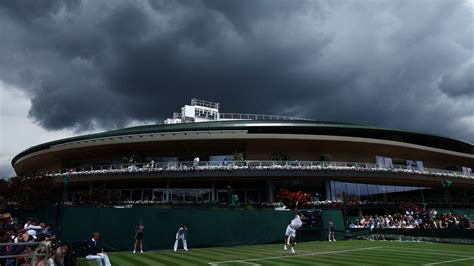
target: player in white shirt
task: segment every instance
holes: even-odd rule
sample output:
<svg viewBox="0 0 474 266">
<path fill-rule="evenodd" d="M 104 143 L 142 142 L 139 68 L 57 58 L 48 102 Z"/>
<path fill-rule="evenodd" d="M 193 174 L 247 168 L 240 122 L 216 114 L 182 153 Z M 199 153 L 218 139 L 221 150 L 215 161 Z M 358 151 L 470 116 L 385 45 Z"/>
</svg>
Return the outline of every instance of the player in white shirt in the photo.
<svg viewBox="0 0 474 266">
<path fill-rule="evenodd" d="M 291 227 L 291 222 L 287 227 L 285 232 L 284 241 L 284 250 L 287 250 L 287 245 L 292 245 L 292 250 L 294 253 L 294 239 L 296 236 L 296 230 Z"/>
<path fill-rule="evenodd" d="M 287 245 L 291 245 L 291 250 L 294 255 L 295 252 L 294 247 L 296 240 L 296 230 L 300 228 L 302 225 L 302 223 L 300 215 L 296 214 L 295 218 L 291 221 L 291 223 L 287 226 L 284 239 L 284 250 L 287 250 Z"/>
</svg>

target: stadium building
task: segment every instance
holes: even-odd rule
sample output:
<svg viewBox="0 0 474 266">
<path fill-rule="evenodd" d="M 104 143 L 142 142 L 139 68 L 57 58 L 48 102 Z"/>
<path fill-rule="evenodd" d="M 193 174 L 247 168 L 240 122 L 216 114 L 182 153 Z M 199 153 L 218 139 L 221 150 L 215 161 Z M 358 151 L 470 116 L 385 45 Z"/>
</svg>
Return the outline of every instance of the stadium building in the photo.
<svg viewBox="0 0 474 266">
<path fill-rule="evenodd" d="M 311 196 L 311 201 L 305 204 L 318 207 L 337 208 L 345 207 L 351 215 L 385 211 L 407 204 L 429 207 L 449 207 L 462 208 L 474 205 L 474 145 L 460 140 L 428 134 L 335 122 L 327 122 L 279 116 L 226 113 L 221 113 L 219 104 L 193 99 L 190 105 L 185 105 L 180 112 L 158 125 L 141 126 L 63 139 L 34 146 L 20 153 L 11 161 L 17 175 L 52 175 L 62 184 L 64 175 L 69 176 L 68 200 L 72 205 L 89 204 L 128 204 L 137 205 L 160 204 L 229 204 L 233 195 L 237 195 L 240 205 L 272 206 L 281 201 L 285 201 L 292 192 L 301 191 Z"/>
</svg>

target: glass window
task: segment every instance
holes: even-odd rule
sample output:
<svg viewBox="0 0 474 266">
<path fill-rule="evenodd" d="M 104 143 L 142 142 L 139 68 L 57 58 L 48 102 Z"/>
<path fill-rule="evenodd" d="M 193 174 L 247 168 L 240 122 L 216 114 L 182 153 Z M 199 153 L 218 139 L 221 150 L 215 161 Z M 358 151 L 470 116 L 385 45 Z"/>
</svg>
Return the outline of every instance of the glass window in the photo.
<svg viewBox="0 0 474 266">
<path fill-rule="evenodd" d="M 165 194 L 163 190 L 159 190 L 155 189 L 153 191 L 153 195 L 152 200 L 158 202 L 164 202 L 165 200 Z"/>
<path fill-rule="evenodd" d="M 259 192 L 258 190 L 247 190 L 246 193 L 246 203 L 251 204 L 255 204 L 260 202 L 259 197 L 260 197 Z"/>
<path fill-rule="evenodd" d="M 183 202 L 183 190 L 177 189 L 173 189 L 172 192 L 171 196 L 171 200 L 174 202 Z"/>
<path fill-rule="evenodd" d="M 131 190 L 122 190 L 121 193 L 121 201 L 130 201 L 131 197 Z"/>
<path fill-rule="evenodd" d="M 332 200 L 342 202 L 346 191 L 346 186 L 345 182 L 333 181 L 331 181 L 331 190 Z"/>
<path fill-rule="evenodd" d="M 142 190 L 132 190 L 132 201 L 141 201 L 142 199 Z"/>
<path fill-rule="evenodd" d="M 367 186 L 368 192 L 368 200 L 371 202 L 375 202 L 380 203 L 378 202 L 383 202 L 384 200 L 383 194 L 379 192 L 378 185 L 374 185 L 370 184 Z"/>
<path fill-rule="evenodd" d="M 121 199 L 121 191 L 119 190 L 111 190 L 110 193 L 110 200 L 113 202 L 119 202 Z"/>
<path fill-rule="evenodd" d="M 143 200 L 146 201 L 151 201 L 152 199 L 152 190 L 150 189 L 145 189 L 147 190 L 143 190 Z"/>
<path fill-rule="evenodd" d="M 358 186 L 358 190 L 361 197 L 363 196 L 367 196 L 369 194 L 368 191 L 368 185 L 366 184 L 357 184 Z"/>
<path fill-rule="evenodd" d="M 209 190 L 201 190 L 197 191 L 197 201 L 200 202 L 209 202 L 211 198 L 211 191 Z"/>
<path fill-rule="evenodd" d="M 368 189 L 367 184 L 357 184 L 358 190 L 360 197 L 360 202 L 361 200 L 363 204 L 367 204 L 368 200 L 369 200 L 368 195 Z"/>
<path fill-rule="evenodd" d="M 222 204 L 228 204 L 229 202 L 229 197 L 230 195 L 227 190 L 219 190 L 218 193 L 218 202 Z"/>
<path fill-rule="evenodd" d="M 349 196 L 349 201 L 354 203 L 360 201 L 357 185 L 358 184 L 350 183 L 346 183 L 346 193 L 348 198 Z"/>
<path fill-rule="evenodd" d="M 245 203 L 245 190 L 233 190 L 232 193 L 233 195 L 237 195 L 238 196 L 239 204 Z"/>
<path fill-rule="evenodd" d="M 397 189 L 396 186 L 387 185 L 386 187 L 387 189 L 387 201 L 389 202 L 393 202 L 397 201 L 396 197 L 396 193 Z"/>
<path fill-rule="evenodd" d="M 396 190 L 396 192 L 405 192 L 406 191 L 406 187 L 402 186 L 395 186 Z"/>
<path fill-rule="evenodd" d="M 371 196 L 377 195 L 378 193 L 377 185 L 372 185 L 371 184 L 367 185 L 367 187 L 368 195 Z"/>
<path fill-rule="evenodd" d="M 184 194 L 185 202 L 193 203 L 196 202 L 196 191 L 194 190 L 183 190 Z"/>
</svg>

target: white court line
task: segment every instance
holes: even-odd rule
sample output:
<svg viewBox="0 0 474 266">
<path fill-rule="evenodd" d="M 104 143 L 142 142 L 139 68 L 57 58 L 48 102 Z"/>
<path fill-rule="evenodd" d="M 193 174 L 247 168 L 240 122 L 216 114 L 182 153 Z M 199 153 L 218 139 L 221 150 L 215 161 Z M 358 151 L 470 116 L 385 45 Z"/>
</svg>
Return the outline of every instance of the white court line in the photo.
<svg viewBox="0 0 474 266">
<path fill-rule="evenodd" d="M 240 261 L 233 261 L 236 262 L 244 264 L 248 264 L 256 266 L 261 266 L 261 264 L 254 263 L 250 262 L 242 261 L 238 260 Z M 207 263 L 211 266 L 218 266 L 220 262 L 216 262 L 214 263 Z"/>
<path fill-rule="evenodd" d="M 244 261 L 239 261 L 240 263 L 253 265 L 258 266 L 260 266 L 262 264 L 258 264 Z"/>
<path fill-rule="evenodd" d="M 458 253 L 463 254 L 470 255 L 474 254 L 472 252 L 464 251 L 459 251 L 451 250 L 447 251 L 440 249 L 432 249 L 420 248 L 416 248 L 398 247 L 388 246 L 384 246 L 385 248 L 396 249 L 412 250 L 429 251 L 441 252 L 454 253 Z"/>
<path fill-rule="evenodd" d="M 333 254 L 349 252 L 366 250 L 379 249 L 384 247 L 369 247 L 367 248 L 350 249 L 346 250 L 326 251 L 310 253 L 303 254 L 289 255 L 291 254 L 280 256 L 267 257 L 241 260 L 231 260 L 227 261 L 211 262 L 208 263 L 209 265 L 214 266 L 221 264 L 231 263 L 235 262 L 240 263 L 247 263 L 253 261 L 268 260 L 272 259 L 289 258 L 303 256 L 312 256 L 316 255 Z M 255 264 L 258 265 L 260 264 Z"/>
<path fill-rule="evenodd" d="M 420 254 L 435 255 L 439 255 L 457 257 L 461 257 L 465 258 L 466 256 L 467 255 L 455 254 L 443 253 L 441 249 L 440 252 L 434 253 L 436 252 L 425 252 L 427 251 L 422 252 L 413 250 L 412 251 L 403 249 L 404 250 L 397 250 L 397 248 L 389 247 L 391 248 L 386 247 L 385 249 L 384 247 L 384 251 L 393 251 L 403 253 L 413 253 Z M 471 255 L 472 255 L 472 253 L 468 254 Z"/>
<path fill-rule="evenodd" d="M 468 257 L 470 258 L 456 259 L 457 260 L 442 261 L 433 263 L 425 264 L 425 266 L 435 265 L 447 263 L 462 261 L 469 260 L 474 260 L 474 257 Z"/>
</svg>

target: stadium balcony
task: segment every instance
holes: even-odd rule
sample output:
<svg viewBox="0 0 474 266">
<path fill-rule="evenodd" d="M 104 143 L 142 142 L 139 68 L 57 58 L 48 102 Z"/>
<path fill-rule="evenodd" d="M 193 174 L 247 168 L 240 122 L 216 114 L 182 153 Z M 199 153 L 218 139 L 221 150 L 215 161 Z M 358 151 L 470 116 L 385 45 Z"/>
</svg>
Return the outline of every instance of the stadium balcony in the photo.
<svg viewBox="0 0 474 266">
<path fill-rule="evenodd" d="M 89 167 L 69 168 L 43 173 L 42 174 L 48 176 L 59 177 L 68 174 L 72 176 L 106 175 L 152 173 L 189 172 L 238 171 L 282 171 L 301 171 L 313 173 L 322 172 L 339 172 L 362 173 L 395 174 L 404 174 L 430 177 L 451 178 L 470 180 L 474 180 L 474 176 L 461 172 L 430 168 L 419 169 L 415 167 L 411 167 L 404 165 L 393 165 L 393 167 L 382 167 L 374 163 L 355 162 L 317 161 L 261 161 L 248 160 L 244 161 L 238 161 L 220 162 L 216 161 L 184 162 L 156 162 L 125 164 L 96 165 Z"/>
</svg>

